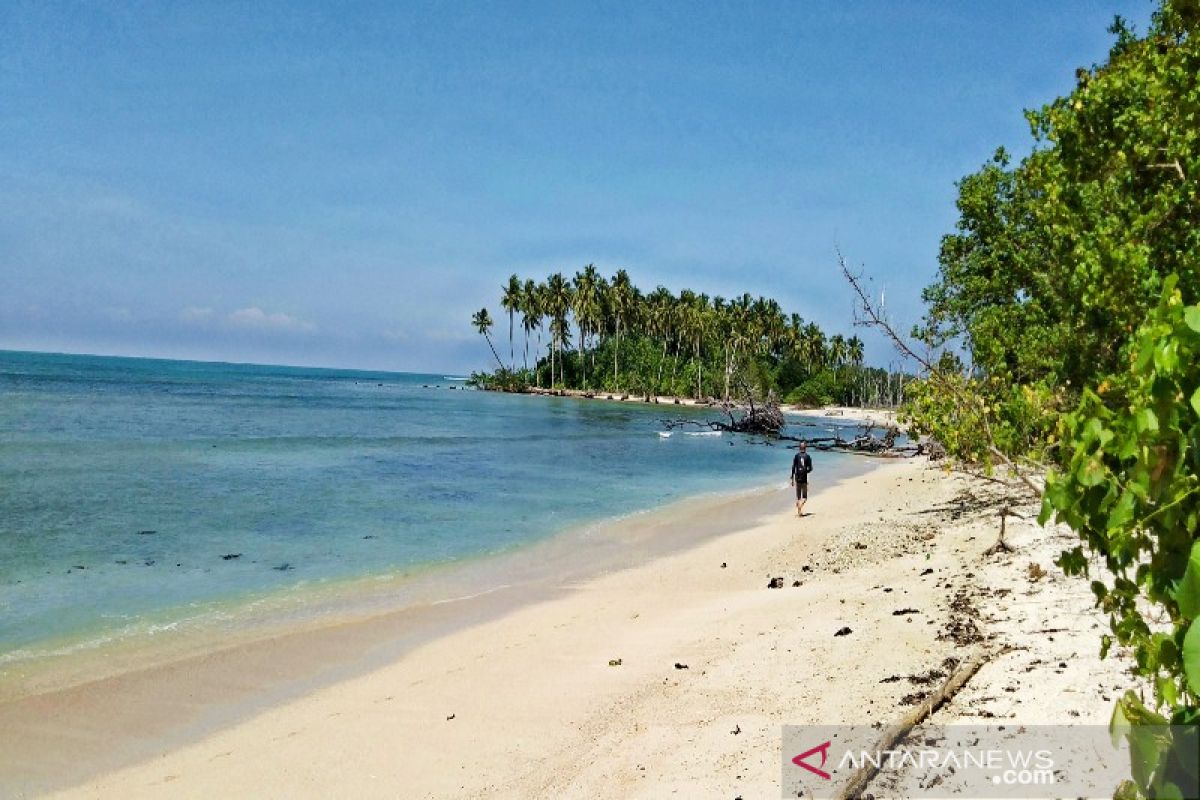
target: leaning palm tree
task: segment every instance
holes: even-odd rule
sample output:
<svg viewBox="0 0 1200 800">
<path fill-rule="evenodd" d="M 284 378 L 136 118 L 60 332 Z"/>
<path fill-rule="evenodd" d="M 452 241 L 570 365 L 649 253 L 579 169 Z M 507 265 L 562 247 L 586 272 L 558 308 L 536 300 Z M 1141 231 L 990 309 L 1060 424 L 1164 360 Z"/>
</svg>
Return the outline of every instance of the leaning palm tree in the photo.
<svg viewBox="0 0 1200 800">
<path fill-rule="evenodd" d="M 514 332 L 514 322 L 515 314 L 519 310 L 522 296 L 522 284 L 517 274 L 512 274 L 509 279 L 507 285 L 502 287 L 501 307 L 507 311 L 509 316 L 510 364 L 511 370 L 515 372 L 515 354 L 513 338 Z"/>
<path fill-rule="evenodd" d="M 491 341 L 489 333 L 494 324 L 486 307 L 481 309 L 472 316 L 472 324 L 480 334 L 484 336 L 499 365 L 502 371 L 504 366 Z"/>
</svg>

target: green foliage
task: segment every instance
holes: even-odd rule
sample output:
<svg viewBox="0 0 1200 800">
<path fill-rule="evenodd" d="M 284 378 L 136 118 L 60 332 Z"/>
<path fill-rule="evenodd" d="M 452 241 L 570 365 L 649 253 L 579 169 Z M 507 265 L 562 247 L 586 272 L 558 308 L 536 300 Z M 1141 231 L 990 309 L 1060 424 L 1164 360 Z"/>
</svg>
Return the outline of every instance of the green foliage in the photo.
<svg viewBox="0 0 1200 800">
<path fill-rule="evenodd" d="M 1121 19 L 1113 25 L 1116 40 L 1106 64 L 1077 71 L 1074 91 L 1027 115 L 1035 141 L 1034 152 L 1015 166 L 1004 151 L 959 184 L 957 231 L 942 239 L 938 281 L 924 291 L 928 311 L 916 334 L 931 347 L 961 344 L 969 357 L 972 392 L 984 409 L 1007 406 L 1013 436 L 995 443 L 1009 454 L 1021 453 L 1031 434 L 1048 431 L 1037 418 L 1018 419 L 1020 398 L 1012 394 L 1012 386 L 1063 386 L 1076 393 L 1121 367 L 1120 352 L 1158 298 L 1165 274 L 1177 274 L 1185 302 L 1200 300 L 1200 200 L 1200 45 L 1197 41 L 1195 2 L 1163 2 L 1147 35 L 1139 39 Z M 928 416 L 962 397 L 931 401 L 933 408 L 914 408 L 911 414 L 933 429 L 938 423 Z M 970 446 L 959 450 L 947 443 L 949 452 L 971 458 Z M 1005 421 L 982 412 L 989 424 L 1002 429 Z"/>
<path fill-rule="evenodd" d="M 1118 701 L 1113 729 L 1132 744 L 1132 781 L 1118 788 L 1118 797 L 1177 796 L 1181 765 L 1168 751 L 1174 742 L 1145 727 L 1200 719 L 1200 351 L 1200 151 L 1200 4 L 1193 0 L 1162 0 L 1148 32 L 1140 37 L 1120 18 L 1109 29 L 1116 38 L 1106 63 L 1078 71 L 1072 93 L 1027 114 L 1036 143 L 1032 153 L 1016 165 L 1003 150 L 959 184 L 957 229 L 941 242 L 938 280 L 923 293 L 928 312 L 915 335 L 933 349 L 961 346 L 968 362 L 962 368 L 946 360 L 907 391 L 902 420 L 942 441 L 953 456 L 987 462 L 991 444 L 1009 456 L 1049 457 L 1056 466 L 1048 477 L 1041 518 L 1062 521 L 1078 532 L 1082 544 L 1061 555 L 1058 563 L 1068 575 L 1089 575 L 1089 555 L 1102 557 L 1109 571 L 1091 582 L 1098 605 L 1109 616 L 1110 632 L 1101 639 L 1102 656 L 1116 643 L 1133 653 L 1135 671 L 1153 686 L 1153 709 L 1131 692 Z"/>
<path fill-rule="evenodd" d="M 813 375 L 791 391 L 785 397 L 786 402 L 809 407 L 815 407 L 832 404 L 839 393 L 836 379 L 832 370 L 823 370 Z"/>
<path fill-rule="evenodd" d="M 526 390 L 529 385 L 530 373 L 523 371 L 512 371 L 506 368 L 500 368 L 494 372 L 488 373 L 472 372 L 466 384 L 483 389 L 497 391 L 518 392 Z"/>
<path fill-rule="evenodd" d="M 1052 517 L 1073 527 L 1084 543 L 1063 555 L 1059 563 L 1068 574 L 1089 574 L 1084 548 L 1103 557 L 1112 578 L 1091 583 L 1099 606 L 1109 615 L 1111 635 L 1102 646 L 1106 653 L 1112 640 L 1133 650 L 1136 672 L 1152 683 L 1155 708 L 1166 709 L 1170 722 L 1194 721 L 1200 706 L 1200 524 L 1200 306 L 1185 304 L 1175 276 L 1168 277 L 1159 302 L 1125 351 L 1127 368 L 1085 391 L 1077 409 L 1062 421 L 1063 439 L 1058 469 L 1049 476 L 1043 504 L 1042 522 Z M 1142 792 L 1157 792 L 1169 781 L 1173 762 L 1152 760 L 1135 781 Z M 1118 714 L 1131 720 L 1151 715 L 1132 692 L 1119 703 Z M 1162 624 L 1151 625 L 1147 619 L 1161 619 Z"/>
<path fill-rule="evenodd" d="M 977 462 L 985 459 L 988 439 L 985 412 L 986 402 L 975 393 L 973 384 L 959 374 L 951 372 L 939 378 L 929 378 L 913 381 L 906 391 L 905 402 L 897 414 L 897 420 L 913 437 L 929 436 L 943 444 L 947 452 L 965 461 Z M 968 395 L 972 400 L 966 402 L 961 398 Z"/>
</svg>

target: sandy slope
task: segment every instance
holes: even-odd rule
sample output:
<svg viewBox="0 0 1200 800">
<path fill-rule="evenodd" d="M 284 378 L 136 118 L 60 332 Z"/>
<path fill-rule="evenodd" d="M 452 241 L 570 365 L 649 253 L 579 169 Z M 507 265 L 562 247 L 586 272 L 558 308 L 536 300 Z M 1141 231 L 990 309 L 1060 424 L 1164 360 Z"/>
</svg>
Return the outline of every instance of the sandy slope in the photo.
<svg viewBox="0 0 1200 800">
<path fill-rule="evenodd" d="M 907 710 L 901 700 L 923 689 L 909 680 L 974 647 L 1022 646 L 988 665 L 946 713 L 951 716 L 990 715 L 1004 719 L 1101 720 L 1108 714 L 1110 687 L 1126 684 L 1117 662 L 1096 662 L 1097 629 L 1085 586 L 1054 577 L 1049 560 L 1064 542 L 1023 522 L 1010 524 L 1018 554 L 983 557 L 996 532 L 994 512 L 963 503 L 963 491 L 985 492 L 918 462 L 886 464 L 870 475 L 826 490 L 811 501 L 812 517 L 785 515 L 668 557 L 588 581 L 564 595 L 428 643 L 384 668 L 292 700 L 192 744 L 62 793 L 62 797 L 778 797 L 780 724 L 891 721 Z M 949 607 L 956 596 L 967 597 L 978 611 L 966 615 Z M 1031 583 L 1027 562 L 1038 561 L 1052 575 Z M 774 576 L 783 578 L 784 588 L 766 588 Z"/>
</svg>

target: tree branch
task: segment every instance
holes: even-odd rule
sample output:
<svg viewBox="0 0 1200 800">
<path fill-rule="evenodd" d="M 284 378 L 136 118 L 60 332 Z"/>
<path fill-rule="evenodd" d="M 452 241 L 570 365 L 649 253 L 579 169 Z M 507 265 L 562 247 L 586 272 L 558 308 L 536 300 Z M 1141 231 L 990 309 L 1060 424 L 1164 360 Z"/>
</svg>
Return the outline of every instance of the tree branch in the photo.
<svg viewBox="0 0 1200 800">
<path fill-rule="evenodd" d="M 860 275 L 856 275 L 850 271 L 839 247 L 836 251 L 841 271 L 857 296 L 859 306 L 855 312 L 855 324 L 880 330 L 892 343 L 895 349 L 905 358 L 914 360 L 925 372 L 929 380 L 950 393 L 962 404 L 974 406 L 979 414 L 990 454 L 999 459 L 1022 484 L 1039 497 L 1043 490 L 1025 475 L 1011 459 L 996 447 L 988 417 L 988 413 L 982 398 L 962 391 L 944 372 L 929 359 L 918 354 L 882 315 L 866 292 Z"/>
</svg>

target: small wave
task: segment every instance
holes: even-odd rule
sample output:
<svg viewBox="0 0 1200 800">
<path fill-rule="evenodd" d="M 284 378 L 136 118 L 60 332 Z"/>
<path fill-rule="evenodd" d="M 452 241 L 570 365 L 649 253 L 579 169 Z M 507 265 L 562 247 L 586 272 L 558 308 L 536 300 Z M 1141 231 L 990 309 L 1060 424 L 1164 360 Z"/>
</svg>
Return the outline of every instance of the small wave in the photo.
<svg viewBox="0 0 1200 800">
<path fill-rule="evenodd" d="M 671 437 L 672 433 L 673 432 L 669 432 L 659 431 L 658 436 L 662 438 L 667 438 Z"/>
<path fill-rule="evenodd" d="M 702 436 L 707 437 L 714 436 L 719 437 L 722 435 L 722 431 L 698 431 L 694 432 L 686 432 L 686 435 L 691 436 Z"/>
<path fill-rule="evenodd" d="M 441 599 L 432 602 L 431 605 L 439 605 L 469 600 L 509 588 L 511 588 L 512 584 L 504 584 L 477 593 Z"/>
<path fill-rule="evenodd" d="M 450 376 L 442 376 L 443 380 L 453 381 L 460 382 L 465 382 L 470 379 L 466 377 Z"/>
</svg>

